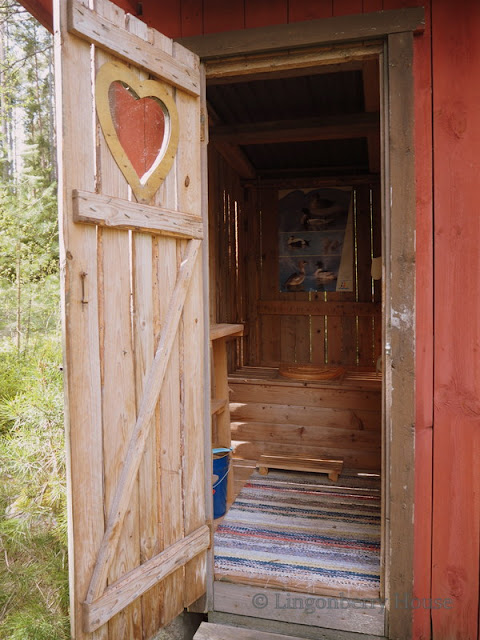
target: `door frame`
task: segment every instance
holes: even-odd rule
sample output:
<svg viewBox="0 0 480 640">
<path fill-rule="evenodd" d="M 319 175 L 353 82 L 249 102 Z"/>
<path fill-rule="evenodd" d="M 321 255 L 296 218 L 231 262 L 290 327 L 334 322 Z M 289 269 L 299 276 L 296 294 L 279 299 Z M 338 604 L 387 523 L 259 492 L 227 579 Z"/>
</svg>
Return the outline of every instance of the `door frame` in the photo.
<svg viewBox="0 0 480 640">
<path fill-rule="evenodd" d="M 380 44 L 381 126 L 382 183 L 383 327 L 382 444 L 382 549 L 383 553 L 386 614 L 385 633 L 387 637 L 407 640 L 411 635 L 413 611 L 395 605 L 396 598 L 413 593 L 414 505 L 415 350 L 415 191 L 413 34 L 422 32 L 425 22 L 423 7 L 333 18 L 184 38 L 177 41 L 199 55 L 206 68 L 206 79 L 213 74 L 238 75 L 241 68 L 252 74 L 271 73 L 273 59 L 276 69 L 295 67 L 294 57 L 302 58 L 296 69 L 340 62 L 351 54 L 356 55 L 373 44 Z M 340 44 L 336 57 L 325 45 Z M 209 590 L 213 588 L 213 577 L 208 583 Z"/>
</svg>

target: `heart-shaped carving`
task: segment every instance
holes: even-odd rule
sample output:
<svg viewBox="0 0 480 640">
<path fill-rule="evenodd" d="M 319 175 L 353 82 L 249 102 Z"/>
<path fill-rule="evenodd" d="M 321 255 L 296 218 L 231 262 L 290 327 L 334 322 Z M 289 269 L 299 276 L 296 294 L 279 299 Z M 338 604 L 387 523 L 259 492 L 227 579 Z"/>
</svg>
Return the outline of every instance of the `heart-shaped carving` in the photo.
<svg viewBox="0 0 480 640">
<path fill-rule="evenodd" d="M 108 146 L 116 162 L 132 189 L 135 196 L 139 202 L 148 203 L 156 192 L 171 168 L 178 146 L 178 116 L 175 103 L 171 95 L 169 86 L 157 80 L 139 80 L 127 66 L 117 62 L 108 62 L 99 69 L 96 80 L 96 108 L 101 127 Z"/>
</svg>

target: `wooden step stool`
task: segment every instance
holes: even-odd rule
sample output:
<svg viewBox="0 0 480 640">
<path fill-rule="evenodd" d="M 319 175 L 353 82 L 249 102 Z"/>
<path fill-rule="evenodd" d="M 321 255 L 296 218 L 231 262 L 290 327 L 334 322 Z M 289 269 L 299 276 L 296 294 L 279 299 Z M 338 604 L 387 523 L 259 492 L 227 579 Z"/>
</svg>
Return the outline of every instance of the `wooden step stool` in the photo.
<svg viewBox="0 0 480 640">
<path fill-rule="evenodd" d="M 317 473 L 327 473 L 330 480 L 337 481 L 340 474 L 343 468 L 343 460 L 339 459 L 329 459 L 307 458 L 303 456 L 298 456 L 262 455 L 257 464 L 258 471 L 262 475 L 267 475 L 270 469 L 290 470 Z"/>
</svg>

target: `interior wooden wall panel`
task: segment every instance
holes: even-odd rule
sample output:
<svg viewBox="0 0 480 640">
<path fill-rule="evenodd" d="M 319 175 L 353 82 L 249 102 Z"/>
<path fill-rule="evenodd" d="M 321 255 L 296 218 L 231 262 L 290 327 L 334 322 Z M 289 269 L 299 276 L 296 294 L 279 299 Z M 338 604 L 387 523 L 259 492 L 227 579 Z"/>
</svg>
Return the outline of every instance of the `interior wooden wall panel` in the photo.
<svg viewBox="0 0 480 640">
<path fill-rule="evenodd" d="M 370 202 L 370 187 L 367 185 L 356 188 L 356 221 L 357 253 L 357 297 L 359 302 L 372 302 L 371 256 L 371 240 L 372 232 Z M 373 317 L 358 317 L 358 365 L 363 366 L 372 366 L 374 357 L 373 348 Z"/>
<path fill-rule="evenodd" d="M 247 336 L 246 341 L 248 347 L 245 354 L 245 362 L 252 363 L 260 363 L 260 330 L 259 317 L 257 311 L 257 302 L 260 296 L 260 272 L 258 262 L 258 256 L 260 256 L 260 218 L 257 189 L 248 189 L 246 193 L 246 200 L 244 204 L 244 216 L 242 230 L 241 242 L 244 246 L 245 256 L 245 277 L 244 281 L 246 304 Z"/>
<path fill-rule="evenodd" d="M 372 190 L 371 194 L 372 202 L 372 249 L 374 258 L 382 255 L 382 222 L 381 199 L 381 190 L 380 185 L 372 185 Z M 382 337 L 382 322 L 381 318 L 373 318 L 374 330 L 374 354 L 373 359 L 375 366 L 382 353 L 383 348 Z M 375 303 L 381 303 L 382 299 L 382 280 L 374 280 L 374 293 L 373 298 Z"/>
<path fill-rule="evenodd" d="M 259 271 L 261 279 L 260 286 L 261 300 L 276 300 L 282 295 L 278 293 L 278 244 L 276 234 L 276 223 L 277 193 L 273 190 L 259 190 L 259 205 L 261 216 L 261 255 L 257 259 L 260 267 Z M 281 337 L 285 330 L 280 316 L 262 316 L 260 322 L 261 333 L 259 339 L 261 345 L 262 363 L 269 363 L 278 361 L 282 343 Z"/>
</svg>

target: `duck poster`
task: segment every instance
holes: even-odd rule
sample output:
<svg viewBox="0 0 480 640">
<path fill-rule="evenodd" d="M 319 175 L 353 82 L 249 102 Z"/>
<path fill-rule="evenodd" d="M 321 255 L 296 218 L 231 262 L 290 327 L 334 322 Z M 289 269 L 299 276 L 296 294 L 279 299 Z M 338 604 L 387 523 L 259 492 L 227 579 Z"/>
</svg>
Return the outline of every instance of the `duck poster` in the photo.
<svg viewBox="0 0 480 640">
<path fill-rule="evenodd" d="M 352 189 L 321 188 L 323 189 L 298 189 L 279 192 L 279 275 L 281 292 L 338 291 L 353 292 L 353 206 Z"/>
</svg>

